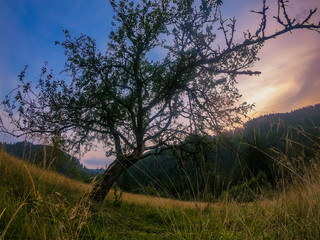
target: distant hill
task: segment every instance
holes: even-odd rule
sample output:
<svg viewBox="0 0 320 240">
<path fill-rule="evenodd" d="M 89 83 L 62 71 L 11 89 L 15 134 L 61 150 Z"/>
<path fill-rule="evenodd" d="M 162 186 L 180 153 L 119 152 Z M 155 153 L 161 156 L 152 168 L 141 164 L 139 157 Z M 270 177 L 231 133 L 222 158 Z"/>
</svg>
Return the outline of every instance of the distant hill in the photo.
<svg viewBox="0 0 320 240">
<path fill-rule="evenodd" d="M 259 117 L 251 120 L 247 122 L 244 128 L 245 134 L 249 133 L 254 129 L 259 129 L 270 130 L 270 125 L 271 127 L 278 126 L 276 127 L 284 126 L 289 127 L 300 128 L 305 130 L 309 132 L 310 131 L 312 132 L 319 127 L 320 123 L 320 103 L 315 105 L 306 107 L 299 109 L 286 113 L 282 113 L 270 114 Z"/>
<path fill-rule="evenodd" d="M 287 153 L 291 150 L 291 153 L 302 151 L 302 147 L 305 155 L 309 154 L 308 153 L 307 147 L 311 149 L 319 144 L 320 130 L 320 104 L 315 105 L 302 108 L 287 113 L 271 114 L 260 117 L 247 122 L 243 130 L 243 141 L 264 149 L 270 149 L 272 148 L 283 153 Z"/>
<path fill-rule="evenodd" d="M 79 162 L 79 159 L 75 158 L 64 152 L 51 146 L 47 146 L 35 144 L 28 142 L 18 142 L 14 143 L 0 143 L 0 147 L 13 156 L 26 161 L 30 163 L 41 167 L 45 167 L 71 178 L 84 181 L 89 183 L 93 177 L 97 175 L 97 171 L 88 169 Z"/>
</svg>

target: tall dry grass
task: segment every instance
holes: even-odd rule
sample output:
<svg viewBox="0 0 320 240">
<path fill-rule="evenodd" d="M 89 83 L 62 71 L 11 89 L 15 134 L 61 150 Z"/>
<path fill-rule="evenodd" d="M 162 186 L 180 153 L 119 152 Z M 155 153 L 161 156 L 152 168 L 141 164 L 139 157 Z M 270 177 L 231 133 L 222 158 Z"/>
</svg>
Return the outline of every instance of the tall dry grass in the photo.
<svg viewBox="0 0 320 240">
<path fill-rule="evenodd" d="M 78 239 L 81 230 L 90 214 L 88 198 L 87 196 L 90 190 L 90 186 L 67 178 L 58 174 L 38 168 L 7 154 L 1 150 L 0 157 L 0 239 Z"/>
<path fill-rule="evenodd" d="M 170 199 L 123 193 L 121 205 L 113 205 L 113 193 L 110 193 L 103 204 L 93 204 L 87 199 L 91 186 L 33 166 L 10 156 L 4 152 L 0 151 L 0 239 L 126 239 L 291 239 L 320 239 L 320 151 L 315 144 L 313 157 L 304 165 L 298 164 L 299 169 L 295 169 L 294 165 L 282 165 L 291 169 L 290 181 L 279 179 L 278 185 L 282 187 L 275 191 L 271 198 L 265 198 L 263 194 L 256 196 L 256 200 L 249 203 L 236 201 L 226 195 L 215 203 L 178 201 Z M 276 162 L 283 164 L 287 157 L 284 153 L 279 153 L 275 158 Z M 295 160 L 303 162 L 303 155 L 297 156 Z"/>
<path fill-rule="evenodd" d="M 277 181 L 278 188 L 273 190 L 273 193 L 262 191 L 259 195 L 255 196 L 253 202 L 241 202 L 241 192 L 237 201 L 228 197 L 228 190 L 225 194 L 225 197 L 221 199 L 219 203 L 209 204 L 204 208 L 196 205 L 196 210 L 184 209 L 174 210 L 168 209 L 164 216 L 168 215 L 173 217 L 167 218 L 168 225 L 172 225 L 175 232 L 182 239 L 320 239 L 320 154 L 319 137 L 311 135 L 299 130 L 301 134 L 309 137 L 310 143 L 308 146 L 295 142 L 286 136 L 285 140 L 286 144 L 285 152 L 274 151 L 275 155 L 269 155 L 280 170 L 284 173 Z M 306 156 L 304 151 L 299 152 L 295 152 L 296 145 L 309 150 L 309 157 Z"/>
</svg>

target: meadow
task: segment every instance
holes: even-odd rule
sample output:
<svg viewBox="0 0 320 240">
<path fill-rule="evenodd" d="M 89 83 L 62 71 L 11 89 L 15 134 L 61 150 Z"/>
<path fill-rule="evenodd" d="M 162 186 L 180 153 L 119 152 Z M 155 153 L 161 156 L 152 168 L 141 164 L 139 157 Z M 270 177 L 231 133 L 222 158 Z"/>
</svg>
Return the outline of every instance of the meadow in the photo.
<svg viewBox="0 0 320 240">
<path fill-rule="evenodd" d="M 123 193 L 117 187 L 112 190 L 102 204 L 94 203 L 89 200 L 88 195 L 92 186 L 65 177 L 56 173 L 44 170 L 13 157 L 1 150 L 0 157 L 0 239 L 166 239 L 320 239 L 320 169 L 318 165 L 320 154 L 302 177 L 297 177 L 292 183 L 273 194 L 261 194 L 254 202 L 236 202 L 225 194 L 223 198 L 211 203 L 204 202 L 181 201 L 127 193 Z"/>
</svg>

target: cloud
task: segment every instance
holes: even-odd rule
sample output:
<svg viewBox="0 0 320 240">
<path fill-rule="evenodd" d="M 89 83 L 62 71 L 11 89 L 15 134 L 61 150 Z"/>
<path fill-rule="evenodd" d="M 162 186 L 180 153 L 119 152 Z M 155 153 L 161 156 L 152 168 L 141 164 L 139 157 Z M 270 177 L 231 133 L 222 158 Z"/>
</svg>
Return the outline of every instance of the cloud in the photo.
<svg viewBox="0 0 320 240">
<path fill-rule="evenodd" d="M 288 37 L 279 43 L 277 47 L 282 53 L 281 55 L 277 55 L 277 58 L 273 62 L 270 60 L 272 67 L 274 67 L 273 71 L 268 74 L 268 84 L 273 83 L 273 85 L 279 87 L 277 91 L 278 95 L 269 103 L 269 109 L 273 108 L 276 111 L 287 111 L 307 105 L 317 103 L 319 100 L 319 91 L 320 71 L 319 67 L 320 59 L 320 47 L 318 43 L 320 37 L 308 32 L 308 33 L 300 31 L 290 38 Z M 287 48 L 284 44 L 290 45 Z"/>
<path fill-rule="evenodd" d="M 320 89 L 320 72 L 319 68 L 320 60 L 320 48 L 313 52 L 309 52 L 308 55 L 313 57 L 304 62 L 304 70 L 301 71 L 299 75 L 296 75 L 296 78 L 293 80 L 296 86 L 297 90 L 294 92 L 288 94 L 285 101 L 284 101 L 283 105 L 290 106 L 290 105 L 296 108 L 311 104 L 318 103 L 320 102 L 320 97 L 319 93 Z"/>
<path fill-rule="evenodd" d="M 290 110 L 319 102 L 319 82 L 320 70 L 318 66 L 320 63 L 320 48 L 319 43 L 320 37 L 317 33 L 306 30 L 298 30 L 267 41 L 259 54 L 260 59 L 251 70 L 258 70 L 263 73 L 259 76 L 246 77 L 244 76 L 237 78 L 239 84 L 238 86 L 243 96 L 242 100 L 247 102 L 257 104 L 255 109 L 259 115 L 274 112 L 285 112 Z M 260 17 L 248 11 L 251 9 L 257 10 L 261 9 L 261 1 L 254 1 L 249 0 L 244 3 L 241 1 L 231 0 L 222 5 L 232 16 L 234 15 L 238 18 L 237 27 L 237 34 L 236 41 L 241 42 L 243 38 L 241 33 L 249 28 L 253 32 L 259 25 L 260 21 Z M 316 7 L 320 8 L 320 0 L 310 0 L 306 1 L 292 0 L 288 8 L 289 16 L 298 17 L 302 19 L 307 16 L 309 10 Z M 276 0 L 266 2 L 270 5 L 267 32 L 270 34 L 282 28 L 272 16 L 277 14 Z M 319 19 L 320 12 L 319 10 L 314 20 Z"/>
<path fill-rule="evenodd" d="M 254 70 L 258 70 L 263 73 L 258 77 L 243 78 L 239 80 L 239 85 L 240 91 L 244 94 L 243 99 L 251 103 L 255 101 L 258 114 L 274 112 L 285 112 L 290 110 L 319 102 L 320 78 L 320 71 L 319 67 L 320 59 L 319 35 L 313 32 L 307 31 L 297 31 L 292 34 L 288 34 L 267 42 L 266 43 L 260 54 L 261 61 L 255 65 Z"/>
</svg>

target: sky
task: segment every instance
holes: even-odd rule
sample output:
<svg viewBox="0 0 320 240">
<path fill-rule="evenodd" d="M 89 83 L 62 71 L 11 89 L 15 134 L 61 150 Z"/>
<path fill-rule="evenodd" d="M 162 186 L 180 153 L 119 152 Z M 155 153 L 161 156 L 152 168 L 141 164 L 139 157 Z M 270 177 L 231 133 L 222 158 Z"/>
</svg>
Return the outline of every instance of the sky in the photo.
<svg viewBox="0 0 320 240">
<path fill-rule="evenodd" d="M 68 29 L 73 37 L 82 34 L 86 34 L 96 39 L 98 50 L 105 51 L 111 26 L 113 12 L 106 0 L 0 0 L 0 100 L 2 101 L 6 94 L 18 85 L 18 75 L 23 69 L 25 65 L 29 65 L 27 79 L 37 81 L 44 62 L 49 61 L 49 67 L 54 69 L 57 74 L 63 67 L 65 60 L 63 49 L 55 45 L 54 41 L 64 41 L 63 29 Z M 255 110 L 250 114 L 253 118 L 269 113 L 286 112 L 309 105 L 320 103 L 320 34 L 308 31 L 297 31 L 267 42 L 259 54 L 261 60 L 255 64 L 254 70 L 258 70 L 262 72 L 261 76 L 243 77 L 238 77 L 238 87 L 243 96 L 241 100 L 256 104 Z M 241 39 L 243 30 L 257 28 L 257 16 L 249 12 L 253 9 L 259 11 L 260 1 L 256 0 L 225 0 L 221 10 L 226 18 L 235 16 L 238 20 L 237 25 L 237 38 Z M 81 162 L 89 168 L 103 167 L 111 161 L 105 157 L 104 152 L 101 148 L 97 151 L 92 151 L 81 157 Z M 292 16 L 303 17 L 309 8 L 316 7 L 320 10 L 320 0 L 293 0 L 289 10 Z M 277 26 L 269 19 L 269 30 L 273 31 Z M 269 0 L 270 5 L 274 4 L 276 0 Z M 318 14 L 316 23 L 320 20 L 320 14 Z M 270 11 L 274 10 L 271 6 Z"/>
</svg>

